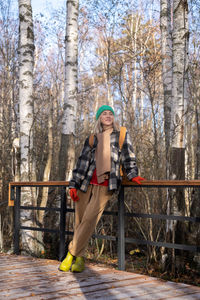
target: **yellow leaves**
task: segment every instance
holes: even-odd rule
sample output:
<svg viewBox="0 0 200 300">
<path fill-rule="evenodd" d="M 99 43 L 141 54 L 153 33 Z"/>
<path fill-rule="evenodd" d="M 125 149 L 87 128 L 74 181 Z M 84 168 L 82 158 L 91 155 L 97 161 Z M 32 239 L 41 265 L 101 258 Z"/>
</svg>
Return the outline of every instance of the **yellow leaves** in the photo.
<svg viewBox="0 0 200 300">
<path fill-rule="evenodd" d="M 132 255 L 136 254 L 141 253 L 140 249 L 136 248 L 136 249 L 130 251 L 129 254 Z"/>
</svg>

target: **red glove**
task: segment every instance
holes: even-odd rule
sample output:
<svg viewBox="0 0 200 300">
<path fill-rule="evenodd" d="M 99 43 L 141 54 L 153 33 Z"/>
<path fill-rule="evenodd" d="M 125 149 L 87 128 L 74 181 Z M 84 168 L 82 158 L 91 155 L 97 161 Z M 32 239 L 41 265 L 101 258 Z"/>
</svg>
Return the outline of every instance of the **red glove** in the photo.
<svg viewBox="0 0 200 300">
<path fill-rule="evenodd" d="M 141 181 L 146 179 L 139 176 L 136 177 L 132 178 L 132 182 L 136 182 L 136 183 L 141 185 Z"/>
<path fill-rule="evenodd" d="M 75 188 L 71 188 L 70 191 L 70 196 L 73 201 L 76 202 L 80 199 L 79 198 L 77 194 L 77 190 Z"/>
</svg>

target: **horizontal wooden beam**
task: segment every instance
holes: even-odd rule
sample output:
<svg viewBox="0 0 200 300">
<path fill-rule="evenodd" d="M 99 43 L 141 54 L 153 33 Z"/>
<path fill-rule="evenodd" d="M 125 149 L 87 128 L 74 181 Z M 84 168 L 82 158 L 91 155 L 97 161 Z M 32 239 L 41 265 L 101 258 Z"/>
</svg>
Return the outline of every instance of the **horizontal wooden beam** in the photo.
<svg viewBox="0 0 200 300">
<path fill-rule="evenodd" d="M 32 181 L 28 182 L 10 182 L 10 185 L 13 186 L 68 186 L 69 184 L 69 182 L 65 181 Z"/>
<path fill-rule="evenodd" d="M 144 180 L 141 182 L 141 186 L 149 187 L 154 186 L 166 187 L 175 186 L 182 186 L 186 187 L 195 186 L 200 186 L 200 180 Z M 139 186 L 137 183 L 125 180 L 123 180 L 122 183 L 122 185 L 127 186 Z"/>
<path fill-rule="evenodd" d="M 156 186 L 154 187 L 161 186 L 161 187 L 168 186 L 178 186 L 182 187 L 181 186 L 185 187 L 200 186 L 200 180 L 146 180 L 142 181 L 141 185 L 139 185 L 136 183 L 131 181 L 125 180 L 123 180 L 122 183 L 123 186 L 143 186 L 147 187 Z M 69 184 L 69 182 L 65 181 L 34 181 L 32 182 L 10 182 L 9 185 L 12 186 L 66 186 L 66 188 Z"/>
<path fill-rule="evenodd" d="M 143 180 L 140 185 L 134 182 L 126 180 L 123 180 L 122 183 L 123 186 L 128 187 L 134 186 L 137 187 L 193 187 L 197 186 L 196 187 L 200 186 L 200 180 Z M 19 187 L 23 187 L 30 186 L 28 187 L 35 186 L 40 187 L 60 186 L 64 186 L 68 187 L 70 182 L 66 181 L 33 181 L 31 182 L 10 182 L 9 185 L 9 189 L 8 206 L 14 206 L 14 202 L 11 196 L 11 188 L 14 187 L 21 186 Z"/>
</svg>

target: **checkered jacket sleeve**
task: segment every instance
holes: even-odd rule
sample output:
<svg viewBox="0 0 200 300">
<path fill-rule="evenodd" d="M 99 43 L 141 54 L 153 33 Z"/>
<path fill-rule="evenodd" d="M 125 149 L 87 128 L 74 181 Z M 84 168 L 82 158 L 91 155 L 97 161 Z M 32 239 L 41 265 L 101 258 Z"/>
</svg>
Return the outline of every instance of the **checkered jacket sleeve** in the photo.
<svg viewBox="0 0 200 300">
<path fill-rule="evenodd" d="M 127 131 L 125 138 L 122 149 L 121 154 L 121 156 L 122 164 L 125 170 L 127 176 L 129 180 L 130 180 L 135 177 L 138 176 L 138 168 L 136 163 L 136 159 L 133 148 L 130 136 L 128 132 Z"/>
<path fill-rule="evenodd" d="M 91 148 L 89 144 L 89 137 L 88 137 L 85 142 L 81 153 L 78 159 L 75 167 L 72 174 L 72 177 L 69 183 L 69 188 L 75 188 L 79 189 L 82 183 L 82 182 L 87 175 L 92 155 Z"/>
</svg>

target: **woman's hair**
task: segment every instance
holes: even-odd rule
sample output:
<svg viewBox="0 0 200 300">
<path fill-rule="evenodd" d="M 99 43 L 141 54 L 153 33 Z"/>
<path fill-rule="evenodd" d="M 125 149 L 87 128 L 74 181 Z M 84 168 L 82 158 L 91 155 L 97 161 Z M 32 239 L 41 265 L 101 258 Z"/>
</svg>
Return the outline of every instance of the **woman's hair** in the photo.
<svg viewBox="0 0 200 300">
<path fill-rule="evenodd" d="M 103 128 L 99 117 L 95 124 L 94 129 L 94 134 L 97 134 L 103 132 Z M 113 121 L 113 129 L 117 131 L 120 131 L 120 128 L 118 122 L 115 121 L 115 118 Z"/>
</svg>

